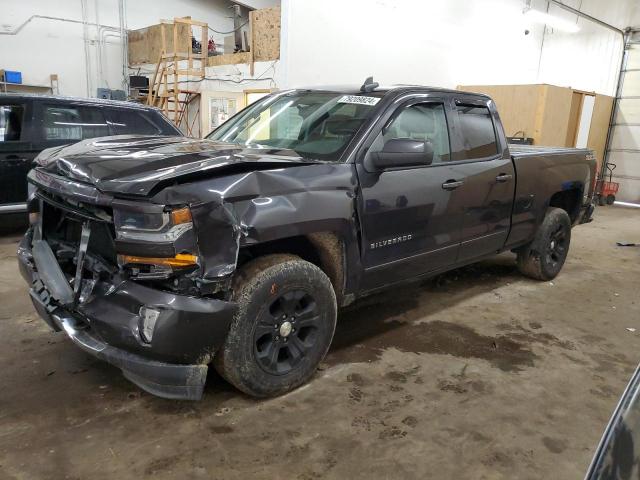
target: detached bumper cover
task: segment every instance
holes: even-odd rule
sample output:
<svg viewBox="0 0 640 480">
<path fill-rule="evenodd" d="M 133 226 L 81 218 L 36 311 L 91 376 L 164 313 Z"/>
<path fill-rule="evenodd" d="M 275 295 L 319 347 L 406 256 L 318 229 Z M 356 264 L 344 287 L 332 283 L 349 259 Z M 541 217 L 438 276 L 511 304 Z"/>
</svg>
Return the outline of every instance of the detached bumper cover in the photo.
<svg viewBox="0 0 640 480">
<path fill-rule="evenodd" d="M 30 294 L 36 311 L 52 329 L 65 331 L 72 341 L 85 351 L 121 369 L 126 378 L 148 392 L 164 398 L 198 400 L 202 396 L 208 368 L 207 364 L 224 341 L 231 321 L 237 309 L 236 304 L 219 300 L 206 299 L 177 295 L 143 286 L 127 280 L 113 278 L 114 282 L 98 282 L 91 296 L 86 302 L 73 307 L 64 307 L 48 299 L 49 292 L 34 266 L 30 235 L 27 234 L 17 250 L 21 274 L 32 287 Z M 138 330 L 140 309 L 141 305 L 154 306 L 162 312 L 156 323 L 151 344 L 147 344 L 141 340 Z"/>
</svg>

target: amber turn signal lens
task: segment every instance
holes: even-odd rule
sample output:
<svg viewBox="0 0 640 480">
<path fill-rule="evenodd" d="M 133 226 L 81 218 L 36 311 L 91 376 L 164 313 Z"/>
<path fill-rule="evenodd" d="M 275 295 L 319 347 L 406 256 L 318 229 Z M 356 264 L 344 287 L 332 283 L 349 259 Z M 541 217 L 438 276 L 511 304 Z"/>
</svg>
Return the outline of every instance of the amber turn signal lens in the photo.
<svg viewBox="0 0 640 480">
<path fill-rule="evenodd" d="M 128 255 L 120 255 L 120 262 L 122 265 L 129 264 L 148 264 L 175 267 L 188 267 L 197 265 L 198 256 L 188 254 L 178 254 L 174 257 L 163 258 L 161 257 L 144 257 Z"/>
<path fill-rule="evenodd" d="M 180 209 L 174 210 L 171 213 L 172 224 L 175 225 L 181 224 L 188 223 L 192 222 L 192 217 L 191 212 L 189 208 L 185 207 Z"/>
</svg>

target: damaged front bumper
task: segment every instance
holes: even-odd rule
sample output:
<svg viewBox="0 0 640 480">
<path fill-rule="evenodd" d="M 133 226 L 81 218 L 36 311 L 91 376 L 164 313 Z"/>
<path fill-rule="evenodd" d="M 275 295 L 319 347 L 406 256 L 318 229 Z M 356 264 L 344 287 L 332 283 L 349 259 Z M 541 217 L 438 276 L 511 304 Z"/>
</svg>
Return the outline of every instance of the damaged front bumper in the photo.
<svg viewBox="0 0 640 480">
<path fill-rule="evenodd" d="M 72 341 L 85 351 L 121 369 L 126 378 L 150 393 L 164 398 L 198 400 L 202 396 L 209 363 L 215 353 L 222 345 L 237 307 L 233 302 L 175 294 L 144 286 L 116 275 L 108 281 L 101 280 L 96 283 L 91 294 L 84 302 L 62 305 L 51 298 L 45 279 L 51 283 L 51 276 L 38 274 L 33 249 L 30 231 L 19 245 L 18 256 L 21 274 L 31 287 L 30 295 L 38 313 L 52 329 L 65 331 Z M 159 311 L 150 343 L 144 340 L 140 331 L 142 307 L 150 307 Z M 60 268 L 56 263 L 52 268 Z"/>
</svg>

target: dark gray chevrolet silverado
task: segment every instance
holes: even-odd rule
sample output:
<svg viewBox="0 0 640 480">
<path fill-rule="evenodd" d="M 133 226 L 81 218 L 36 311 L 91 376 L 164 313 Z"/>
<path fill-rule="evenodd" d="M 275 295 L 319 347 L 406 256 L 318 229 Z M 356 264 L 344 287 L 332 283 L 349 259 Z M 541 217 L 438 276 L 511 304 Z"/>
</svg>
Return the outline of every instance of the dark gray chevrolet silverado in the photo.
<svg viewBox="0 0 640 480">
<path fill-rule="evenodd" d="M 339 308 L 376 291 L 459 267 L 508 250 L 515 252 L 522 273 L 539 280 L 550 280 L 560 272 L 568 252 L 572 226 L 591 220 L 596 161 L 590 150 L 508 146 L 494 102 L 487 96 L 425 87 L 403 86 L 384 89 L 367 81 L 361 88 L 335 87 L 281 91 L 250 105 L 203 140 L 175 137 L 118 136 L 93 139 L 41 154 L 29 176 L 31 226 L 18 249 L 19 262 L 37 312 L 55 330 L 63 330 L 79 347 L 119 367 L 127 378 L 151 393 L 170 398 L 200 399 L 210 363 L 238 389 L 258 397 L 278 395 L 307 382 L 330 346 Z"/>
</svg>

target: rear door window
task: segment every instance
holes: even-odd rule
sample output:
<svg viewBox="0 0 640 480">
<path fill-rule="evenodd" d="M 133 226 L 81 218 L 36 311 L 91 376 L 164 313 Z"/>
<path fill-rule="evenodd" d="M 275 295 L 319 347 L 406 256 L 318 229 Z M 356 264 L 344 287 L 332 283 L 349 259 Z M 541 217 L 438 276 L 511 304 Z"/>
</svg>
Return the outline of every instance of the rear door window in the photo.
<svg viewBox="0 0 640 480">
<path fill-rule="evenodd" d="M 461 148 L 452 154 L 452 160 L 461 160 L 489 158 L 495 156 L 498 152 L 498 148 L 496 135 L 491 113 L 488 107 L 469 104 L 456 103 L 456 108 L 458 119 L 458 123 L 460 131 L 459 136 L 461 144 Z"/>
<path fill-rule="evenodd" d="M 163 133 L 162 129 L 142 111 L 137 111 L 129 109 L 115 110 L 117 109 L 109 109 L 110 122 L 114 135 L 134 134 L 149 135 L 158 135 Z"/>
<path fill-rule="evenodd" d="M 53 105 L 49 104 L 44 106 L 43 122 L 44 126 L 44 139 L 50 141 L 78 141 L 84 139 L 106 136 L 110 135 L 109 128 L 101 109 L 77 105 Z"/>
<path fill-rule="evenodd" d="M 24 113 L 24 105 L 0 105 L 0 142 L 20 141 L 22 138 L 22 129 Z"/>
</svg>

